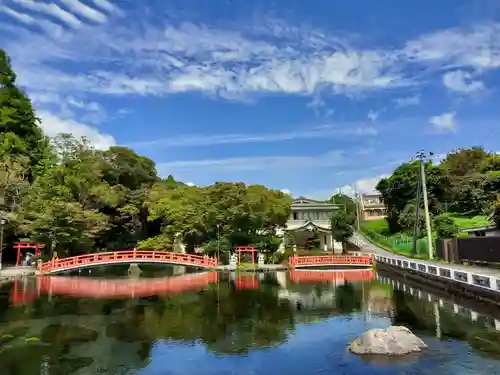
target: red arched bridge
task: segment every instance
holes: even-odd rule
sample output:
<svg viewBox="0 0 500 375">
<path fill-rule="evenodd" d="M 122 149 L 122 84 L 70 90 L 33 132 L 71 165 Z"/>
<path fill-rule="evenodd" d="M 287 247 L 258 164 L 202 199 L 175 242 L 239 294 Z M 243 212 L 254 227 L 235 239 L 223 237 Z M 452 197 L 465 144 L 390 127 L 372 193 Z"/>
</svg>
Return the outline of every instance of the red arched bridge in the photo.
<svg viewBox="0 0 500 375">
<path fill-rule="evenodd" d="M 201 268 L 213 268 L 217 267 L 218 263 L 217 259 L 212 257 L 189 254 L 144 250 L 128 250 L 126 251 L 106 252 L 82 255 L 64 258 L 55 258 L 49 261 L 41 263 L 38 268 L 38 274 L 50 274 L 79 269 L 97 266 L 119 264 L 150 263 L 163 264 L 172 264 L 190 266 Z"/>
<path fill-rule="evenodd" d="M 294 256 L 290 257 L 288 263 L 291 268 L 310 267 L 323 267 L 327 266 L 336 267 L 372 267 L 372 255 L 326 255 L 324 256 Z"/>
<path fill-rule="evenodd" d="M 108 299 L 133 298 L 148 297 L 154 295 L 168 294 L 203 289 L 209 285 L 218 283 L 218 275 L 216 271 L 153 279 L 97 279 L 86 277 L 43 276 L 37 278 L 36 283 L 31 283 L 23 287 L 22 283 L 18 280 L 14 283 L 10 298 L 13 303 L 22 303 L 31 302 L 41 295 L 64 296 L 98 299 L 103 298 Z"/>
</svg>

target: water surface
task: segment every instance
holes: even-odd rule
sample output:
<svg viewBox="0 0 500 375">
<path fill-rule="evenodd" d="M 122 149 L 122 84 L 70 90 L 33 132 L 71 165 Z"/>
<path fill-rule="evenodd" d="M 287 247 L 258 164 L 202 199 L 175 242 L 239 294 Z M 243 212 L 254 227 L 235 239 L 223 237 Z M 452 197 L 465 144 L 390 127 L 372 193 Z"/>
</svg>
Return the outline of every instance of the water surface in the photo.
<svg viewBox="0 0 500 375">
<path fill-rule="evenodd" d="M 77 273 L 59 277 L 5 286 L 0 295 L 0 375 L 27 374 L 144 374 L 257 375 L 358 374 L 424 374 L 437 373 L 441 375 L 480 374 L 500 374 L 500 327 L 495 308 L 483 313 L 484 306 L 472 306 L 468 303 L 436 296 L 394 280 L 361 272 L 346 273 L 297 271 L 291 274 L 286 273 L 259 275 L 199 274 L 190 270 L 149 267 L 139 276 L 128 277 L 126 268 Z M 348 353 L 347 344 L 366 330 L 392 324 L 406 325 L 425 340 L 429 348 L 418 356 L 401 361 L 364 359 Z"/>
</svg>

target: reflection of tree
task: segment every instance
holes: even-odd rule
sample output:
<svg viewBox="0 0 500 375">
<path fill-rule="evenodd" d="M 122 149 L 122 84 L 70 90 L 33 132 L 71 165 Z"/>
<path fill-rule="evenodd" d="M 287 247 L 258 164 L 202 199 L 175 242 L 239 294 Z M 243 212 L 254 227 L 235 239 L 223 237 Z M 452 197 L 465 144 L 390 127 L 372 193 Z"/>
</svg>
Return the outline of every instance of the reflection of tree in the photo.
<svg viewBox="0 0 500 375">
<path fill-rule="evenodd" d="M 500 332 L 494 330 L 487 327 L 485 323 L 479 319 L 476 323 L 463 316 L 455 313 L 445 308 L 439 308 L 441 337 L 467 341 L 471 347 L 477 350 L 479 354 L 500 357 Z M 422 300 L 399 291 L 393 291 L 393 300 L 395 312 L 393 324 L 398 325 L 404 325 L 415 331 L 424 331 L 433 335 L 436 333 L 436 320 L 435 320 L 433 303 L 426 300 Z"/>
<path fill-rule="evenodd" d="M 265 288 L 254 290 L 234 290 L 229 284 L 221 284 L 218 290 L 209 290 L 198 293 L 185 293 L 168 297 L 164 299 L 162 304 L 145 304 L 123 312 L 116 323 L 107 327 L 107 334 L 123 341 L 152 341 L 162 338 L 174 340 L 193 342 L 199 340 L 212 350 L 219 353 L 239 353 L 246 352 L 251 348 L 262 348 L 282 343 L 286 338 L 287 331 L 294 329 L 293 312 L 288 302 L 279 300 L 273 290 Z"/>
<path fill-rule="evenodd" d="M 354 284 L 352 283 L 347 283 L 344 285 L 338 286 L 336 289 L 336 307 L 337 311 L 345 314 L 349 314 L 354 312 L 361 311 L 362 307 L 362 287 L 361 283 Z"/>
</svg>

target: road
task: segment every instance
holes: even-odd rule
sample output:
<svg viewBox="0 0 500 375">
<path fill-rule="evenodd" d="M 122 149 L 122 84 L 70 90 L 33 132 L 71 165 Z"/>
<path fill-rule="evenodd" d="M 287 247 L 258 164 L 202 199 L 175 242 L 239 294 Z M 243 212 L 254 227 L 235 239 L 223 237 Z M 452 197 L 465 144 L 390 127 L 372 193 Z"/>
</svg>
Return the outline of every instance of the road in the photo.
<svg viewBox="0 0 500 375">
<path fill-rule="evenodd" d="M 412 261 L 436 266 L 447 267 L 447 268 L 463 272 L 470 272 L 475 273 L 480 275 L 491 276 L 495 277 L 500 278 L 500 270 L 485 267 L 475 266 L 468 266 L 448 263 L 437 261 L 429 260 L 413 259 L 405 256 L 399 255 L 393 253 L 383 249 L 377 246 L 372 243 L 362 235 L 356 233 L 353 237 L 355 239 L 363 244 L 361 248 L 362 252 L 368 252 L 391 257 L 408 261 Z"/>
</svg>

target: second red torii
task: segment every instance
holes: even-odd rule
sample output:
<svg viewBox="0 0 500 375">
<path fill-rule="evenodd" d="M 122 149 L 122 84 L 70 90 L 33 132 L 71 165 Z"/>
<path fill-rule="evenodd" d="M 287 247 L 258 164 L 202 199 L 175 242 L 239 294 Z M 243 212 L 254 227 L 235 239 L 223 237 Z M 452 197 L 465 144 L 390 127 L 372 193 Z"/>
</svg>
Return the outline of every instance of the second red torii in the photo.
<svg viewBox="0 0 500 375">
<path fill-rule="evenodd" d="M 236 245 L 235 250 L 238 254 L 238 264 L 240 264 L 241 260 L 241 253 L 247 252 L 251 252 L 252 256 L 252 264 L 256 263 L 255 262 L 255 252 L 257 251 L 255 247 L 256 246 L 237 246 Z"/>
</svg>

